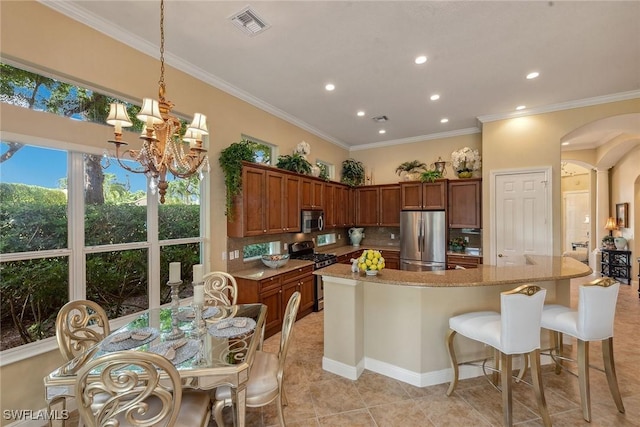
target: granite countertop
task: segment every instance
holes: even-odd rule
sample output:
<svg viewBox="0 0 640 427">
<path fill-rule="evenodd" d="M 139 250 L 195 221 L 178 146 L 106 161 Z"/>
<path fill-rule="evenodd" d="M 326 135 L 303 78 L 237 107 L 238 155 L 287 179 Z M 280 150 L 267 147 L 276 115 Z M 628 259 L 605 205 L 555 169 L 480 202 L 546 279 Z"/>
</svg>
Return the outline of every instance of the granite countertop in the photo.
<svg viewBox="0 0 640 427">
<path fill-rule="evenodd" d="M 418 272 L 389 269 L 384 269 L 375 276 L 365 276 L 363 272 L 353 273 L 350 265 L 336 264 L 315 271 L 314 274 L 349 279 L 361 280 L 369 282 L 393 285 L 431 287 L 452 287 L 491 286 L 505 284 L 515 284 L 576 278 L 586 276 L 592 273 L 591 268 L 584 264 L 571 258 L 558 256 L 526 256 L 528 264 L 517 266 L 498 267 L 490 265 L 480 265 L 476 268 L 463 270 L 448 270 L 424 272 Z"/>
<path fill-rule="evenodd" d="M 264 266 L 246 269 L 230 273 L 235 277 L 252 280 L 261 280 L 270 278 L 300 268 L 313 265 L 313 261 L 290 259 L 283 267 L 275 268 L 271 268 Z"/>
<path fill-rule="evenodd" d="M 362 251 L 366 249 L 373 249 L 381 251 L 394 251 L 399 252 L 401 247 L 394 245 L 372 244 L 370 245 L 361 245 L 357 247 L 351 245 L 347 245 L 324 250 L 325 249 L 317 250 L 318 253 L 330 253 L 339 256 L 356 251 Z"/>
</svg>

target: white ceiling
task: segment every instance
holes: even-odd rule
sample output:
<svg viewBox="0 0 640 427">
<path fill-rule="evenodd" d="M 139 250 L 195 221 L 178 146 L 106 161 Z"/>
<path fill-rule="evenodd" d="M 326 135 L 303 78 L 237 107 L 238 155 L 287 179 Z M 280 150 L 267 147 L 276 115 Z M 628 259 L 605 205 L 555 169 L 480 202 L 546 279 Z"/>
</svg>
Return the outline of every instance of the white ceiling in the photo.
<svg viewBox="0 0 640 427">
<path fill-rule="evenodd" d="M 475 132 L 484 121 L 640 96 L 640 1 L 495 1 L 438 2 L 432 1 L 188 1 L 167 0 L 165 7 L 166 62 L 342 146 L 354 149 Z M 159 57 L 159 1 L 91 1 L 42 1 L 43 3 L 154 57 Z M 248 5 L 272 27 L 250 38 L 235 26 L 228 18 Z M 414 58 L 421 53 L 429 57 L 425 65 L 414 65 Z M 390 120 L 383 124 L 374 122 L 371 117 L 386 115 Z M 529 81 L 524 76 L 531 71 L 541 72 L 539 78 Z M 337 85 L 333 93 L 323 90 L 327 81 Z M 513 111 L 518 104 L 528 106 L 522 113 Z M 428 99 L 434 92 L 441 95 L 435 103 Z M 365 117 L 356 117 L 357 110 L 365 110 Z M 168 98 L 173 87 L 167 80 Z M 215 118 L 210 118 L 210 126 L 215 127 Z M 446 116 L 449 123 L 439 123 Z M 377 133 L 383 127 L 387 134 Z"/>
</svg>

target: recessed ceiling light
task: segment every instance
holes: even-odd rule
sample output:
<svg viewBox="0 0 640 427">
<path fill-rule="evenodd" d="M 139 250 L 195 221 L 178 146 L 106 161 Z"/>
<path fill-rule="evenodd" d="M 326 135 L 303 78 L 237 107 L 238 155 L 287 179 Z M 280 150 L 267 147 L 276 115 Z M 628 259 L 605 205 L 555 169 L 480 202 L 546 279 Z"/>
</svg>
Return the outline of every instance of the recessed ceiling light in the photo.
<svg viewBox="0 0 640 427">
<path fill-rule="evenodd" d="M 365 112 L 363 111 L 358 111 L 357 114 L 358 117 L 363 117 L 365 114 Z"/>
<path fill-rule="evenodd" d="M 432 95 L 431 95 L 430 99 L 433 101 L 439 100 L 440 96 L 439 94 L 434 94 Z"/>
<path fill-rule="evenodd" d="M 331 83 L 329 83 L 325 85 L 325 89 L 328 91 L 333 91 L 335 89 L 335 85 Z"/>
<path fill-rule="evenodd" d="M 526 78 L 529 79 L 534 79 L 538 77 L 539 76 L 539 72 L 532 72 L 528 74 L 527 74 Z"/>
<path fill-rule="evenodd" d="M 449 119 L 447 118 L 443 118 L 439 121 L 442 123 L 448 123 Z"/>
<path fill-rule="evenodd" d="M 378 132 L 380 133 L 378 134 L 385 134 L 386 132 L 386 130 L 382 129 L 381 128 Z"/>
<path fill-rule="evenodd" d="M 426 63 L 427 59 L 427 57 L 423 55 L 419 56 L 417 56 L 414 61 L 418 65 Z"/>
<path fill-rule="evenodd" d="M 568 142 L 562 142 L 561 145 L 563 146 L 567 146 L 571 144 Z"/>
<path fill-rule="evenodd" d="M 523 110 L 527 107 L 524 105 L 519 105 L 521 106 L 517 106 L 516 109 L 517 110 Z"/>
</svg>

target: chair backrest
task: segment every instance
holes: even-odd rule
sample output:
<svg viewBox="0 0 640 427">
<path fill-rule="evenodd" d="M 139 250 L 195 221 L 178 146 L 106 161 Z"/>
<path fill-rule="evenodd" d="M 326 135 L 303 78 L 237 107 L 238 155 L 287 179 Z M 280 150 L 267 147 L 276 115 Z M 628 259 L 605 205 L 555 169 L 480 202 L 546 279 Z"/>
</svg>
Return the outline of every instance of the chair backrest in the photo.
<svg viewBox="0 0 640 427">
<path fill-rule="evenodd" d="M 203 277 L 204 284 L 205 302 L 209 305 L 236 305 L 238 289 L 236 280 L 233 276 L 225 272 L 215 271 L 217 272 L 210 272 Z"/>
<path fill-rule="evenodd" d="M 614 322 L 617 299 L 620 283 L 609 277 L 598 279 L 583 285 L 579 286 L 578 314 L 577 331 L 580 339 L 585 340 L 602 340 L 613 336 Z"/>
<path fill-rule="evenodd" d="M 540 348 L 540 339 L 541 319 L 546 290 L 538 286 L 527 284 L 506 292 L 501 293 L 501 351 L 506 354 L 516 354 L 527 353 Z"/>
<path fill-rule="evenodd" d="M 99 342 L 110 333 L 110 328 L 108 318 L 104 309 L 98 304 L 92 301 L 86 300 L 77 300 L 69 302 L 62 307 L 58 313 L 56 320 L 56 336 L 59 349 L 66 361 L 70 361 L 80 354 L 85 352 L 88 348 Z"/>
<path fill-rule="evenodd" d="M 75 395 L 78 402 L 78 410 L 81 420 L 89 427 L 125 425 L 144 426 L 173 426 L 178 415 L 182 398 L 182 391 L 179 373 L 170 361 L 158 354 L 147 352 L 122 351 L 111 353 L 88 362 L 79 370 L 75 387 Z"/>
<path fill-rule="evenodd" d="M 282 326 L 280 344 L 278 355 L 279 363 L 278 376 L 278 381 L 280 385 L 283 377 L 285 361 L 288 350 L 290 339 L 300 303 L 301 294 L 297 291 L 291 295 L 286 307 Z"/>
</svg>

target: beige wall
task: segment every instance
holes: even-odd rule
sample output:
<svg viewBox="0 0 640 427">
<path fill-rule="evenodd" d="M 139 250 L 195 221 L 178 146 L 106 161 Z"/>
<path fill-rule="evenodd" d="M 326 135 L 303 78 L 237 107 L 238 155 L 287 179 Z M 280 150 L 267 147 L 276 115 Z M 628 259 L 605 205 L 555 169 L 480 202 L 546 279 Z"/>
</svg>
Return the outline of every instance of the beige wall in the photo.
<svg viewBox="0 0 640 427">
<path fill-rule="evenodd" d="M 581 126 L 599 119 L 616 115 L 640 111 L 640 99 L 629 100 L 597 105 L 510 119 L 501 120 L 484 124 L 482 136 L 483 171 L 483 247 L 486 251 L 490 246 L 492 230 L 490 229 L 491 207 L 488 202 L 490 193 L 490 171 L 495 170 L 517 168 L 552 167 L 552 208 L 553 255 L 560 255 L 562 243 L 560 166 L 560 141 L 562 137 Z M 487 264 L 492 260 L 486 260 Z"/>
<path fill-rule="evenodd" d="M 395 173 L 395 169 L 402 163 L 408 161 L 418 160 L 430 166 L 440 157 L 447 162 L 445 178 L 456 179 L 455 174 L 451 166 L 451 153 L 465 146 L 482 151 L 482 140 L 480 132 L 474 134 L 436 139 L 400 145 L 395 145 L 352 152 L 351 157 L 364 163 L 367 172 L 372 170 L 375 184 L 384 184 L 398 182 L 402 179 Z"/>
</svg>

